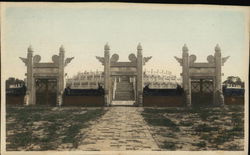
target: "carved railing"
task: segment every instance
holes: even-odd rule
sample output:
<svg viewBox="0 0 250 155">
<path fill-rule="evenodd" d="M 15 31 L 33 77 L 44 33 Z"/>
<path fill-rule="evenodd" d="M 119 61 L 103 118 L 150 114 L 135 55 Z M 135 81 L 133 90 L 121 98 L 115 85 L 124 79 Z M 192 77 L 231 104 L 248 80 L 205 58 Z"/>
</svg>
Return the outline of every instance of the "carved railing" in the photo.
<svg viewBox="0 0 250 155">
<path fill-rule="evenodd" d="M 117 82 L 115 77 L 113 88 L 113 101 L 115 98 L 116 86 Z"/>
<path fill-rule="evenodd" d="M 136 99 L 136 81 L 134 77 L 132 81 L 134 93 L 134 99 Z"/>
</svg>

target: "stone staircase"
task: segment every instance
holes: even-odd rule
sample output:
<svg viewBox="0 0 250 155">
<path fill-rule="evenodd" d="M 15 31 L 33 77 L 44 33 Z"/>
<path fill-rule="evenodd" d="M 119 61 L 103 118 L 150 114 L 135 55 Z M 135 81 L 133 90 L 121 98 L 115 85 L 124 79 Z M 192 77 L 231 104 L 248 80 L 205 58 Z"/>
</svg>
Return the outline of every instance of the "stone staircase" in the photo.
<svg viewBox="0 0 250 155">
<path fill-rule="evenodd" d="M 117 82 L 116 86 L 115 99 L 113 100 L 126 101 L 134 100 L 134 95 L 133 84 L 129 82 L 129 78 L 127 77 L 122 77 L 120 82 Z"/>
</svg>

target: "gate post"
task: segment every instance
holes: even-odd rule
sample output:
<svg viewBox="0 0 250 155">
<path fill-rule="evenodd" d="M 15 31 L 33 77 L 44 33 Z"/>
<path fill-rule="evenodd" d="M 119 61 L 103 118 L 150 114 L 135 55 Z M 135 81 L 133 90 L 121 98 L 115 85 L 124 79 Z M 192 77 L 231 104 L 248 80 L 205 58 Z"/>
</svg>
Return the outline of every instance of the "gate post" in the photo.
<svg viewBox="0 0 250 155">
<path fill-rule="evenodd" d="M 26 63 L 27 67 L 27 84 L 26 97 L 25 95 L 26 99 L 26 103 L 24 104 L 29 105 L 35 104 L 35 79 L 33 77 L 33 50 L 31 46 L 29 46 L 27 50 L 27 65 Z"/>
<path fill-rule="evenodd" d="M 63 97 L 64 81 L 64 64 L 65 50 L 63 46 L 62 45 L 59 49 L 59 61 L 58 63 L 59 67 L 58 65 L 59 70 L 58 81 L 58 85 L 57 98 L 57 102 L 59 106 L 61 106 L 63 101 Z"/>
<path fill-rule="evenodd" d="M 189 75 L 189 57 L 188 48 L 185 43 L 182 49 L 182 62 L 183 60 L 182 65 L 182 74 L 183 82 L 183 86 L 185 97 L 186 104 L 187 106 L 191 106 L 191 81 Z"/>
<path fill-rule="evenodd" d="M 104 47 L 104 85 L 105 95 L 104 93 L 105 97 L 105 105 L 108 106 L 110 105 L 110 48 L 108 44 L 107 43 Z"/>
<path fill-rule="evenodd" d="M 222 91 L 221 80 L 221 75 L 222 77 L 221 72 L 222 61 L 221 54 L 221 50 L 218 44 L 217 44 L 215 48 L 215 55 L 214 53 L 215 61 L 215 85 L 214 94 L 215 104 L 219 105 L 220 104 L 224 104 L 224 99 Z"/>
<path fill-rule="evenodd" d="M 136 94 L 137 98 L 136 99 L 137 105 L 142 106 L 143 102 L 143 62 L 142 47 L 140 43 L 139 43 L 137 47 L 137 83 L 136 81 L 137 85 L 137 96 Z"/>
</svg>

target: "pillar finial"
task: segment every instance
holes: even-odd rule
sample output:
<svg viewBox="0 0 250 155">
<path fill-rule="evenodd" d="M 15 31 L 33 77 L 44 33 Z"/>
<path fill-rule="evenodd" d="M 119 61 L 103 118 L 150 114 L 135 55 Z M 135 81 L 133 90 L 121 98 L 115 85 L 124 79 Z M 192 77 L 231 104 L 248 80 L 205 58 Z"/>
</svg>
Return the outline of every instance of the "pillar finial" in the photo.
<svg viewBox="0 0 250 155">
<path fill-rule="evenodd" d="M 188 52 L 188 48 L 186 44 L 185 43 L 183 47 L 182 48 L 183 53 L 184 52 Z"/>
<path fill-rule="evenodd" d="M 62 44 L 59 49 L 60 52 L 65 52 L 64 46 Z"/>
<path fill-rule="evenodd" d="M 108 42 L 107 42 L 104 47 L 104 50 L 110 50 L 110 46 L 109 46 Z"/>
<path fill-rule="evenodd" d="M 215 48 L 216 53 L 217 52 L 220 52 L 221 50 L 220 46 L 219 45 L 218 43 Z"/>
<path fill-rule="evenodd" d="M 137 50 L 142 50 L 142 47 L 140 42 L 137 47 Z"/>
<path fill-rule="evenodd" d="M 33 49 L 31 45 L 28 47 L 28 52 L 32 53 L 33 51 Z"/>
</svg>

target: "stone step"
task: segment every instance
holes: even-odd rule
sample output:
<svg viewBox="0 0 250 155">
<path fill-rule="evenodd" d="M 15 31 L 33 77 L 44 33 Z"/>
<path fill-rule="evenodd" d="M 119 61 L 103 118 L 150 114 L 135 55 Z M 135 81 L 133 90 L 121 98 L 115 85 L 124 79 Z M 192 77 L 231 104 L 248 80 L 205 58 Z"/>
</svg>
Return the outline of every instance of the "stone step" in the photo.
<svg viewBox="0 0 250 155">
<path fill-rule="evenodd" d="M 135 102 L 136 101 L 130 100 L 125 100 L 121 101 L 117 100 L 119 101 L 112 101 L 112 103 L 111 104 L 115 106 L 133 106 Z"/>
<path fill-rule="evenodd" d="M 131 84 L 118 84 L 115 86 L 129 86 L 133 87 L 133 85 Z"/>
<path fill-rule="evenodd" d="M 116 91 L 133 91 L 133 88 L 129 87 L 116 87 Z"/>
<path fill-rule="evenodd" d="M 115 98 L 133 98 L 135 96 L 133 95 L 116 95 Z"/>
<path fill-rule="evenodd" d="M 118 93 L 120 92 L 116 93 L 115 98 L 115 100 L 129 100 L 134 99 L 134 94 L 132 93 L 127 92 L 125 93 Z"/>
<path fill-rule="evenodd" d="M 123 99 L 133 99 L 135 97 L 131 96 L 116 96 L 115 98 L 116 100 Z"/>
<path fill-rule="evenodd" d="M 114 97 L 117 99 L 122 98 L 133 98 L 134 96 L 133 95 L 123 96 L 118 95 Z"/>
<path fill-rule="evenodd" d="M 115 97 L 114 101 L 115 99 L 116 101 L 119 100 L 125 101 L 126 100 L 134 100 L 134 97 Z"/>
<path fill-rule="evenodd" d="M 129 92 L 127 91 L 121 92 L 123 91 L 116 91 L 116 93 L 114 94 L 119 95 L 125 95 L 129 94 L 127 95 L 134 94 L 134 92 L 130 91 Z"/>
<path fill-rule="evenodd" d="M 131 87 L 116 87 L 116 90 L 133 90 L 133 88 Z"/>
<path fill-rule="evenodd" d="M 116 90 L 115 94 L 116 93 L 119 92 L 117 93 L 121 92 L 122 93 L 129 92 L 133 93 L 135 91 L 131 90 Z"/>
<path fill-rule="evenodd" d="M 133 84 L 128 81 L 130 80 L 125 81 L 126 78 L 124 79 L 120 82 L 117 83 L 116 88 L 115 96 L 115 100 L 121 100 L 125 101 L 126 100 L 132 100 L 134 99 L 134 95 Z"/>
</svg>

